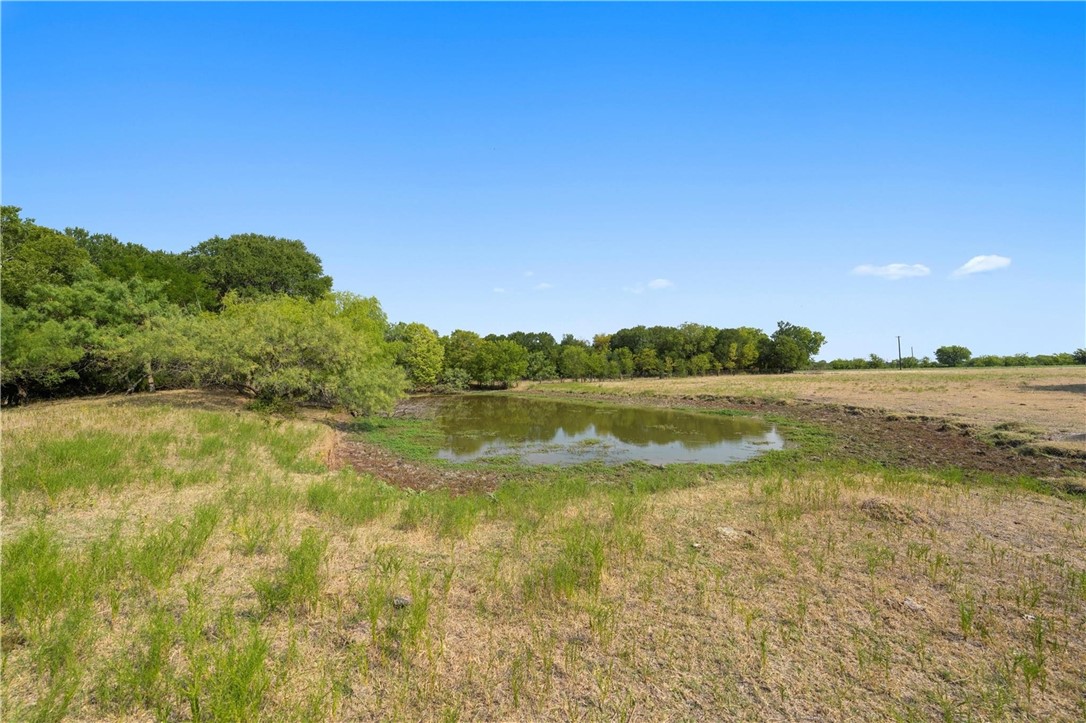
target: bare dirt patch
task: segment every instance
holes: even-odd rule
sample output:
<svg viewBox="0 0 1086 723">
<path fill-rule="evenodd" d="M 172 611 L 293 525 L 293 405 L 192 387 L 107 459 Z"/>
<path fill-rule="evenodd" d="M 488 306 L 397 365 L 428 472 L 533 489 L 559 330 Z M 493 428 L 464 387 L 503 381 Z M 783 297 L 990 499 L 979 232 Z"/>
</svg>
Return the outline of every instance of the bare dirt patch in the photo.
<svg viewBox="0 0 1086 723">
<path fill-rule="evenodd" d="M 443 489 L 453 494 L 491 491 L 499 485 L 504 477 L 496 473 L 473 470 L 457 470 L 410 462 L 379 446 L 358 440 L 348 433 L 340 432 L 328 458 L 330 467 L 336 470 L 348 466 L 360 472 L 373 475 L 389 484 L 418 491 Z"/>
</svg>

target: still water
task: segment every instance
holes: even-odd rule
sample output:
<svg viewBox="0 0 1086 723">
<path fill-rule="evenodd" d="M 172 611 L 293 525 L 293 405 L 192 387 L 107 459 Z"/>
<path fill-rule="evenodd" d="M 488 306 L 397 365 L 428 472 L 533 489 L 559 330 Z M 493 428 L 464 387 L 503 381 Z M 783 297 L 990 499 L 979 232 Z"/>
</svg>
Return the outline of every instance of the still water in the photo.
<svg viewBox="0 0 1086 723">
<path fill-rule="evenodd" d="M 435 417 L 446 439 L 437 456 L 443 459 L 461 461 L 513 454 L 526 464 L 571 464 L 594 461 L 616 464 L 636 460 L 655 464 L 684 463 L 729 463 L 744 460 L 768 450 L 781 449 L 785 443 L 775 427 L 759 419 L 692 413 L 665 409 L 591 405 L 582 403 L 493 395 L 471 395 L 440 400 Z"/>
</svg>

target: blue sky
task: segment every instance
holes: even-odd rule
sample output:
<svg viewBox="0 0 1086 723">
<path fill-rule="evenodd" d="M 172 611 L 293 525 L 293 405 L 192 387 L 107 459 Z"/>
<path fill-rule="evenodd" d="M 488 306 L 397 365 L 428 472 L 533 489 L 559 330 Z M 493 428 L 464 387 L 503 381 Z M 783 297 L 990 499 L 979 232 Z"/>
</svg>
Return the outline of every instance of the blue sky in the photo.
<svg viewBox="0 0 1086 723">
<path fill-rule="evenodd" d="M 822 331 L 828 339 L 822 358 L 896 354 L 896 335 L 920 357 L 945 344 L 964 344 L 977 353 L 1043 353 L 1086 346 L 1086 4 L 141 4 L 3 4 L 2 9 L 2 196 L 45 226 L 81 226 L 154 248 L 180 251 L 214 235 L 254 232 L 301 239 L 319 256 L 339 289 L 378 297 L 391 319 L 491 333 L 519 330 L 590 335 L 638 324 L 752 325 L 771 331 L 780 318 Z"/>
</svg>

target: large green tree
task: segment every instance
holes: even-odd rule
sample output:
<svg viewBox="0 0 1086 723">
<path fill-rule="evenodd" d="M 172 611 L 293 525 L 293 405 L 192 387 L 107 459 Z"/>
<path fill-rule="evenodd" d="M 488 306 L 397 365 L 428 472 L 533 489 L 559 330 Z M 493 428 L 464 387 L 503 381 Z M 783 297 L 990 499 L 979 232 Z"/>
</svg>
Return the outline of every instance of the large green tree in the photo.
<svg viewBox="0 0 1086 723">
<path fill-rule="evenodd" d="M 547 353 L 543 351 L 532 351 L 528 353 L 528 363 L 527 370 L 525 375 L 527 379 L 536 380 L 547 380 L 556 378 L 558 374 L 556 366 Z"/>
<path fill-rule="evenodd" d="M 215 237 L 199 244 L 183 254 L 191 270 L 201 275 L 205 283 L 221 297 L 232 291 L 241 297 L 283 294 L 316 301 L 331 290 L 333 280 L 324 274 L 320 259 L 307 250 L 303 242 L 249 233 L 234 235 L 227 238 Z"/>
<path fill-rule="evenodd" d="M 4 385 L 15 388 L 17 398 L 24 398 L 32 392 L 49 392 L 64 383 L 78 379 L 85 389 L 115 388 L 131 376 L 130 364 L 137 363 L 143 368 L 143 363 L 126 352 L 136 338 L 167 312 L 170 306 L 161 298 L 161 285 L 136 279 L 126 282 L 101 277 L 78 280 L 70 285 L 36 284 L 25 293 L 26 307 L 3 306 L 3 362 L 0 366 L 0 379 Z"/>
<path fill-rule="evenodd" d="M 73 283 L 77 278 L 87 278 L 93 275 L 89 254 L 70 237 L 53 229 L 37 225 L 33 220 L 20 218 L 20 207 L 4 205 L 0 210 L 0 268 L 2 272 L 0 295 L 3 301 L 15 306 L 24 306 L 28 303 L 27 294 L 32 287 L 39 284 L 66 285 Z"/>
<path fill-rule="evenodd" d="M 202 276 L 190 269 L 188 260 L 180 255 L 163 251 L 152 251 L 137 243 L 123 243 L 110 234 L 92 234 L 81 228 L 66 228 L 64 233 L 89 254 L 92 263 L 105 275 L 120 280 L 139 279 L 162 282 L 164 297 L 171 303 L 195 309 L 214 308 L 218 302 L 218 294 L 206 285 Z"/>
<path fill-rule="evenodd" d="M 436 384 L 442 373 L 445 350 L 437 334 L 431 329 L 420 323 L 400 323 L 393 326 L 389 334 L 389 339 L 395 348 L 397 361 L 405 370 L 414 388 L 428 387 Z"/>
<path fill-rule="evenodd" d="M 714 341 L 713 350 L 714 358 L 724 370 L 731 372 L 747 371 L 753 368 L 758 359 L 760 346 L 763 339 L 767 338 L 765 332 L 752 327 L 720 329 Z"/>
<path fill-rule="evenodd" d="M 328 294 L 315 301 L 284 295 L 247 300 L 232 293 L 225 298 L 221 314 L 203 314 L 195 369 L 202 381 L 232 386 L 266 400 L 309 401 L 343 405 L 355 413 L 367 413 L 390 410 L 407 385 L 404 372 L 395 364 L 393 351 L 385 340 L 387 322 L 377 300 L 344 293 Z"/>
<path fill-rule="evenodd" d="M 484 341 L 479 344 L 469 369 L 473 381 L 481 385 L 508 387 L 525 376 L 528 368 L 528 353 L 523 347 L 509 340 Z"/>
<path fill-rule="evenodd" d="M 803 326 L 799 326 L 780 320 L 777 330 L 767 340 L 760 341 L 759 364 L 765 371 L 789 372 L 809 366 L 812 356 L 818 353 L 825 342 L 825 337 L 820 333 Z"/>
<path fill-rule="evenodd" d="M 968 348 L 958 345 L 943 346 L 935 350 L 935 356 L 938 363 L 943 366 L 953 367 L 963 365 L 970 360 L 972 353 Z"/>
<path fill-rule="evenodd" d="M 470 372 L 476 355 L 483 341 L 477 333 L 458 329 L 441 339 L 445 349 L 444 360 L 446 369 L 458 369 Z"/>
</svg>

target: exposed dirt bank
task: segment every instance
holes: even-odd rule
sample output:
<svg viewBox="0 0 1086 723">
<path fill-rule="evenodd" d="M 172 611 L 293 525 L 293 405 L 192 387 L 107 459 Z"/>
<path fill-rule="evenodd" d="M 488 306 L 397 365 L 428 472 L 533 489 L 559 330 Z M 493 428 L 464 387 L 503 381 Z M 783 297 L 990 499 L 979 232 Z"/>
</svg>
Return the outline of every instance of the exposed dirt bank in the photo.
<svg viewBox="0 0 1086 723">
<path fill-rule="evenodd" d="M 502 474 L 465 469 L 452 469 L 426 464 L 420 464 L 405 460 L 377 445 L 361 441 L 349 434 L 341 434 L 337 438 L 335 445 L 329 456 L 329 464 L 334 470 L 348 465 L 358 471 L 374 475 L 389 484 L 419 491 L 444 489 L 454 494 L 494 490 L 505 478 Z"/>
</svg>

